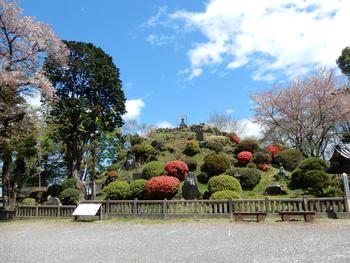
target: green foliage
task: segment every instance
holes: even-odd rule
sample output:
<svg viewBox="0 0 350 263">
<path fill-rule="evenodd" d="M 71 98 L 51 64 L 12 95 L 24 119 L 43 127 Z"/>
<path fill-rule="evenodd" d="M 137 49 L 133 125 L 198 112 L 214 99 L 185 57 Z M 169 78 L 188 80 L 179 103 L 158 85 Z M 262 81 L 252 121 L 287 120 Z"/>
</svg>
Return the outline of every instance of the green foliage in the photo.
<svg viewBox="0 0 350 263">
<path fill-rule="evenodd" d="M 299 151 L 295 149 L 287 149 L 275 154 L 274 158 L 274 162 L 277 166 L 278 165 L 281 163 L 286 170 L 291 171 L 295 169 L 302 161 L 304 159 L 303 154 Z"/>
<path fill-rule="evenodd" d="M 253 157 L 253 162 L 256 164 L 267 164 L 271 162 L 271 157 L 269 153 L 266 153 L 258 151 L 258 152 L 255 153 Z"/>
<path fill-rule="evenodd" d="M 243 151 L 247 151 L 253 153 L 255 153 L 259 148 L 259 142 L 257 140 L 251 139 L 246 139 L 239 142 L 236 147 L 235 152 L 237 154 Z"/>
<path fill-rule="evenodd" d="M 144 199 L 146 190 L 147 182 L 147 180 L 141 179 L 137 179 L 139 180 L 135 180 L 130 183 L 130 189 L 131 197 L 133 198 Z"/>
<path fill-rule="evenodd" d="M 42 190 L 37 190 L 32 192 L 31 192 L 29 196 L 29 198 L 33 198 L 38 203 L 44 203 L 46 200 L 47 196 L 47 192 Z"/>
<path fill-rule="evenodd" d="M 58 197 L 63 190 L 63 189 L 62 185 L 60 185 L 54 184 L 56 185 L 52 185 L 48 187 L 47 191 L 47 195 L 49 195 L 53 197 Z M 68 186 L 67 188 L 69 188 Z"/>
<path fill-rule="evenodd" d="M 249 163 L 245 166 L 248 168 L 256 169 L 257 167 L 258 166 L 254 163 Z"/>
<path fill-rule="evenodd" d="M 204 163 L 201 168 L 202 171 L 207 173 L 209 177 L 223 173 L 228 169 L 230 168 L 230 162 L 227 156 L 223 154 L 219 153 L 220 154 L 215 154 L 207 156 L 204 160 Z"/>
<path fill-rule="evenodd" d="M 36 200 L 33 198 L 24 198 L 21 202 L 22 205 L 36 205 Z"/>
<path fill-rule="evenodd" d="M 210 198 L 212 200 L 231 200 L 240 199 L 240 195 L 237 192 L 229 190 L 225 190 L 221 191 L 218 191 L 212 194 Z"/>
<path fill-rule="evenodd" d="M 331 184 L 330 175 L 324 172 L 325 171 L 316 170 L 307 171 L 304 177 L 304 185 L 303 183 L 304 188 L 308 189 L 310 193 L 311 193 L 317 196 L 323 196 L 325 191 L 330 185 Z"/>
<path fill-rule="evenodd" d="M 117 172 L 115 171 L 108 171 L 104 174 L 106 175 L 106 179 L 105 181 L 106 185 L 110 184 L 112 182 L 116 181 L 119 176 Z"/>
<path fill-rule="evenodd" d="M 72 188 L 66 188 L 60 195 L 60 200 L 61 200 L 63 205 L 77 205 L 83 198 L 83 193 L 76 189 Z"/>
<path fill-rule="evenodd" d="M 113 182 L 106 186 L 103 190 L 106 194 L 106 199 L 117 200 L 124 200 L 129 198 L 130 196 L 130 186 L 127 182 L 123 181 L 115 181 L 117 182 Z"/>
<path fill-rule="evenodd" d="M 201 172 L 197 177 L 198 182 L 200 182 L 202 184 L 207 184 L 209 179 L 209 177 L 207 173 L 205 172 Z"/>
<path fill-rule="evenodd" d="M 182 158 L 182 161 L 186 163 L 188 167 L 189 171 L 193 172 L 194 171 L 197 169 L 197 162 L 194 158 L 186 157 L 187 158 Z"/>
<path fill-rule="evenodd" d="M 69 188 L 75 188 L 76 186 L 76 181 L 78 181 L 74 178 L 68 178 L 64 180 L 62 184 L 63 191 L 64 190 L 65 190 Z"/>
<path fill-rule="evenodd" d="M 138 162 L 142 162 L 146 161 L 147 158 L 153 153 L 154 153 L 154 149 L 153 146 L 147 143 L 143 143 L 145 144 L 139 144 L 135 145 L 131 148 L 131 152 L 135 155 L 135 157 Z"/>
<path fill-rule="evenodd" d="M 230 168 L 226 173 L 231 176 L 239 175 L 238 179 L 240 183 L 243 190 L 251 190 L 260 182 L 261 178 L 261 173 L 258 169 L 248 168 Z"/>
<path fill-rule="evenodd" d="M 342 51 L 341 57 L 340 55 L 336 61 L 336 62 L 339 68 L 341 69 L 342 73 L 348 77 L 350 77 L 350 47 L 345 47 Z"/>
<path fill-rule="evenodd" d="M 219 142 L 215 140 L 212 140 L 208 142 L 207 148 L 218 153 L 223 151 L 223 145 Z"/>
<path fill-rule="evenodd" d="M 189 156 L 193 156 L 199 153 L 200 153 L 200 149 L 198 141 L 194 140 L 191 140 L 187 141 L 184 153 Z"/>
<path fill-rule="evenodd" d="M 241 186 L 238 180 L 229 175 L 223 174 L 224 175 L 215 176 L 211 177 L 208 182 L 208 189 L 210 193 L 214 193 L 219 191 L 228 190 L 236 192 L 240 194 L 242 190 Z"/>
<path fill-rule="evenodd" d="M 165 173 L 164 168 L 164 163 L 159 161 L 152 161 L 146 164 L 145 165 L 142 172 L 145 178 L 148 179 L 152 178 L 153 177 L 161 175 Z"/>
<path fill-rule="evenodd" d="M 64 142 L 67 148 L 66 155 L 68 173 L 71 177 L 75 172 L 80 170 L 80 164 L 82 160 L 85 147 L 92 139 L 91 134 L 95 134 L 93 140 L 97 140 L 101 133 L 106 132 L 111 132 L 123 124 L 122 116 L 125 112 L 125 99 L 119 75 L 119 69 L 113 64 L 112 57 L 108 55 L 100 48 L 96 47 L 92 43 L 87 43 L 71 41 L 64 41 L 70 52 L 67 63 L 67 67 L 64 68 L 50 57 L 45 61 L 44 70 L 46 75 L 55 88 L 58 99 L 51 102 L 50 123 L 55 124 L 57 128 L 55 137 Z M 99 135 L 95 132 L 99 130 Z"/>
<path fill-rule="evenodd" d="M 133 135 L 130 135 L 129 138 L 130 144 L 133 146 L 138 144 L 142 144 L 145 140 L 145 138 L 140 136 L 137 134 Z"/>
</svg>

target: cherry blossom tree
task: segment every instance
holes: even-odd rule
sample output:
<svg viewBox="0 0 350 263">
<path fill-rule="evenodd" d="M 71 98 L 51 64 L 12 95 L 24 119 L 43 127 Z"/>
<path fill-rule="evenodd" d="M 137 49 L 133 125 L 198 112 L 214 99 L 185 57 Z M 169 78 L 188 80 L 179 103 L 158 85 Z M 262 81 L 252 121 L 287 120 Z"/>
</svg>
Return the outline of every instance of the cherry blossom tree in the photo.
<svg viewBox="0 0 350 263">
<path fill-rule="evenodd" d="M 46 97 L 52 97 L 54 93 L 53 87 L 45 76 L 42 69 L 45 56 L 49 56 L 64 66 L 68 52 L 65 46 L 48 25 L 38 22 L 32 17 L 22 15 L 22 9 L 18 6 L 16 2 L 9 2 L 4 0 L 0 0 L 0 135 L 1 157 L 3 163 L 2 174 L 3 196 L 5 203 L 8 204 L 8 197 L 11 193 L 17 186 L 10 184 L 9 175 L 13 154 L 10 141 L 13 136 L 21 136 L 21 134 L 15 134 L 27 114 L 26 109 L 24 95 L 30 96 L 36 90 Z"/>
<path fill-rule="evenodd" d="M 298 78 L 284 86 L 276 85 L 269 89 L 250 95 L 255 104 L 253 110 L 255 113 L 255 120 L 263 125 L 265 129 L 265 137 L 283 143 L 296 148 L 301 151 L 307 156 L 313 156 L 324 157 L 327 146 L 333 139 L 339 125 L 349 119 L 350 108 L 349 105 L 349 96 L 338 90 L 343 90 L 346 83 L 337 77 L 333 71 L 325 69 L 320 69 L 304 79 Z"/>
</svg>

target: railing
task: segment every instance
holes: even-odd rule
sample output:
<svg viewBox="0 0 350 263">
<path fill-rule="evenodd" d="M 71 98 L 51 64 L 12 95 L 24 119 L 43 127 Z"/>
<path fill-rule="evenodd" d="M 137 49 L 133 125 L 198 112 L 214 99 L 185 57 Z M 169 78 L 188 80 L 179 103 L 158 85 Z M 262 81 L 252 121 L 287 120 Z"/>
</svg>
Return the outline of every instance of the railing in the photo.
<svg viewBox="0 0 350 263">
<path fill-rule="evenodd" d="M 16 207 L 16 211 L 15 216 L 17 218 L 33 218 L 37 217 L 48 218 L 68 218 L 72 217 L 73 211 L 75 210 L 76 206 L 72 205 L 56 205 L 58 206 L 50 205 L 35 205 L 31 206 L 27 205 L 20 205 Z"/>
<path fill-rule="evenodd" d="M 319 214 L 326 213 L 343 213 L 347 212 L 344 197 L 336 197 L 334 198 L 301 198 L 279 199 L 248 199 L 226 200 L 136 200 L 122 200 L 84 201 L 81 203 L 97 203 L 102 205 L 103 214 L 106 218 L 116 216 L 154 216 L 158 217 L 177 216 L 217 216 L 228 217 L 234 212 L 266 212 L 269 214 L 276 214 L 281 211 L 314 211 Z M 20 205 L 16 207 L 15 218 L 71 218 L 76 206 L 71 206 L 63 205 L 59 206 L 41 205 L 30 206 Z"/>
</svg>

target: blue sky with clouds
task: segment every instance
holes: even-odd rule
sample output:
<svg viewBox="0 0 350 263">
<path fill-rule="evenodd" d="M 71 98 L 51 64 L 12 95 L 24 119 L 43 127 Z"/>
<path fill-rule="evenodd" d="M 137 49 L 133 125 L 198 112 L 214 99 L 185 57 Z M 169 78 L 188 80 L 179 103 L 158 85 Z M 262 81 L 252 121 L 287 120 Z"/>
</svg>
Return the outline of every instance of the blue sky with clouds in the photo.
<svg viewBox="0 0 350 263">
<path fill-rule="evenodd" d="M 296 75 L 305 74 L 319 65 L 334 67 L 336 59 L 344 47 L 350 45 L 350 34 L 343 33 L 350 23 L 350 0 L 244 0 L 214 0 L 210 1 L 156 0 L 132 0 L 124 1 L 102 0 L 20 0 L 20 4 L 25 14 L 35 16 L 38 20 L 50 24 L 61 39 L 91 42 L 100 47 L 113 57 L 115 63 L 120 69 L 129 112 L 125 117 L 131 119 L 136 118 L 139 122 L 157 125 L 177 125 L 177 116 L 184 114 L 188 116 L 189 123 L 205 122 L 213 112 L 230 112 L 236 119 L 247 119 L 251 117 L 249 93 L 271 86 L 273 82 L 287 80 Z"/>
</svg>

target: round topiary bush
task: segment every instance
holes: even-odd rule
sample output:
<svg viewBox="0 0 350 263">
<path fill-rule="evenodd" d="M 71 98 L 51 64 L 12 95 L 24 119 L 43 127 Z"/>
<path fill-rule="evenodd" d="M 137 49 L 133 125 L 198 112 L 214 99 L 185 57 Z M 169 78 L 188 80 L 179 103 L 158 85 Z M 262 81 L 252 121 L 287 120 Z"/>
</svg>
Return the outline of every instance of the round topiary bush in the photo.
<svg viewBox="0 0 350 263">
<path fill-rule="evenodd" d="M 197 161 L 195 159 L 188 157 L 187 158 L 183 158 L 182 161 L 186 163 L 188 167 L 189 171 L 193 172 L 194 171 L 197 169 Z"/>
<path fill-rule="evenodd" d="M 237 154 L 243 151 L 247 151 L 253 153 L 254 153 L 258 150 L 259 146 L 259 145 L 258 141 L 251 139 L 246 139 L 241 141 L 237 144 L 235 152 Z"/>
<path fill-rule="evenodd" d="M 224 175 L 215 176 L 211 177 L 208 182 L 208 189 L 210 193 L 214 193 L 219 191 L 228 190 L 236 192 L 240 194 L 242 190 L 241 186 L 238 180 L 229 175 L 223 174 Z"/>
<path fill-rule="evenodd" d="M 116 181 L 119 175 L 118 174 L 116 171 L 107 171 L 105 175 L 106 175 L 106 182 L 105 180 L 106 185 L 110 184 L 112 182 Z"/>
<path fill-rule="evenodd" d="M 309 192 L 317 196 L 323 196 L 327 189 L 330 185 L 331 184 L 331 180 L 330 175 L 324 172 L 325 171 L 316 170 L 307 171 L 304 177 L 304 182 L 303 184 L 304 188 L 309 190 Z"/>
<path fill-rule="evenodd" d="M 221 153 L 217 154 L 215 154 L 207 156 L 204 160 L 204 163 L 201 168 L 201 171 L 207 173 L 209 177 L 210 179 L 210 177 L 224 173 L 226 170 L 230 168 L 230 162 L 229 158 L 225 155 Z"/>
<path fill-rule="evenodd" d="M 172 176 L 178 178 L 179 180 L 183 180 L 187 174 L 189 170 L 189 169 L 186 163 L 182 161 L 176 160 L 175 161 L 171 161 L 166 163 L 164 167 L 164 169 L 166 172 L 168 176 Z"/>
<path fill-rule="evenodd" d="M 213 140 L 211 141 L 209 141 L 207 145 L 207 148 L 218 153 L 223 151 L 223 146 L 220 142 Z"/>
<path fill-rule="evenodd" d="M 197 175 L 197 178 L 198 182 L 202 183 L 203 184 L 207 184 L 209 179 L 209 177 L 207 173 L 205 172 L 201 172 L 201 173 Z"/>
<path fill-rule="evenodd" d="M 78 181 L 74 178 L 68 178 L 64 180 L 62 184 L 63 191 L 64 190 L 65 190 L 69 188 L 76 188 L 76 181 Z"/>
<path fill-rule="evenodd" d="M 304 157 L 303 158 L 303 154 L 299 151 L 295 149 L 287 149 L 275 154 L 274 158 L 274 162 L 277 166 L 278 165 L 281 163 L 285 169 L 291 171 L 295 169 L 302 161 Z"/>
<path fill-rule="evenodd" d="M 58 197 L 63 190 L 63 187 L 60 185 L 55 184 L 50 186 L 49 186 L 47 190 L 47 194 L 49 197 L 49 195 L 53 197 Z"/>
<path fill-rule="evenodd" d="M 251 190 L 260 182 L 261 178 L 261 173 L 258 169 L 248 168 L 233 168 L 231 169 L 230 169 L 226 172 L 228 175 L 236 177 L 239 181 L 243 190 Z"/>
<path fill-rule="evenodd" d="M 154 177 L 147 181 L 146 192 L 150 198 L 155 199 L 163 199 L 165 198 L 170 199 L 174 197 L 178 191 L 180 186 L 180 182 L 177 178 L 170 176 L 156 176 L 158 177 Z"/>
<path fill-rule="evenodd" d="M 59 197 L 63 205 L 77 205 L 83 198 L 83 193 L 76 189 L 72 188 L 67 188 L 69 189 L 66 189 L 62 192 L 61 193 Z"/>
<path fill-rule="evenodd" d="M 283 150 L 283 147 L 282 146 L 277 144 L 273 144 L 273 145 L 266 146 L 268 147 L 266 149 L 273 155 L 277 154 L 278 153 Z"/>
<path fill-rule="evenodd" d="M 236 158 L 239 163 L 244 164 L 245 164 L 249 163 L 252 158 L 252 153 L 248 151 L 243 151 L 238 154 Z"/>
<path fill-rule="evenodd" d="M 36 200 L 33 198 L 24 198 L 21 202 L 22 205 L 36 205 Z"/>
<path fill-rule="evenodd" d="M 230 141 L 235 144 L 239 144 L 240 142 L 240 138 L 237 134 L 233 133 L 229 135 Z"/>
<path fill-rule="evenodd" d="M 228 190 L 224 190 L 222 191 L 218 191 L 212 194 L 210 198 L 212 200 L 230 200 L 239 199 L 240 197 L 240 195 L 236 192 Z"/>
<path fill-rule="evenodd" d="M 154 153 L 154 149 L 152 145 L 145 143 L 143 144 L 138 144 L 134 145 L 131 149 L 131 151 L 134 155 L 136 159 L 136 161 L 140 162 L 144 162 L 150 155 Z"/>
<path fill-rule="evenodd" d="M 152 161 L 146 164 L 145 165 L 142 172 L 144 176 L 146 179 L 150 179 L 150 178 L 164 174 L 164 163 L 159 161 Z"/>
<path fill-rule="evenodd" d="M 141 179 L 137 179 L 139 180 L 135 180 L 130 183 L 130 189 L 131 197 L 133 198 L 144 199 L 146 191 L 147 181 L 148 180 Z"/>
<path fill-rule="evenodd" d="M 193 156 L 199 153 L 200 153 L 200 147 L 198 141 L 194 140 L 191 140 L 187 141 L 184 153 L 189 156 Z"/>
<path fill-rule="evenodd" d="M 117 182 L 113 182 L 106 186 L 103 190 L 106 194 L 106 199 L 117 200 L 125 200 L 129 198 L 130 196 L 130 185 L 125 181 L 115 181 Z"/>
<path fill-rule="evenodd" d="M 253 162 L 258 165 L 261 164 L 269 164 L 271 162 L 271 158 L 270 154 L 269 154 L 262 152 L 259 151 L 255 153 L 253 157 Z"/>
<path fill-rule="evenodd" d="M 258 169 L 259 169 L 265 172 L 267 172 L 270 168 L 270 164 L 268 163 L 260 163 L 259 165 L 258 163 L 258 167 L 257 165 Z"/>
</svg>

